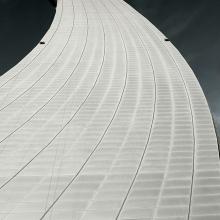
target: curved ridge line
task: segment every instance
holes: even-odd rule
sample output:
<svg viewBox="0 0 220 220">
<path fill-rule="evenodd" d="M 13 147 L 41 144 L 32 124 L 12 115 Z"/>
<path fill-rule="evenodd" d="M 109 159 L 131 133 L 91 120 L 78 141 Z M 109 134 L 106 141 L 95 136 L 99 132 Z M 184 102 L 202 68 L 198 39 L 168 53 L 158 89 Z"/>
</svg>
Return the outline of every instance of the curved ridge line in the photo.
<svg viewBox="0 0 220 220">
<path fill-rule="evenodd" d="M 140 35 L 136 32 L 141 43 L 146 52 L 147 52 L 149 61 L 153 72 L 154 86 L 154 104 L 152 118 L 150 126 L 149 133 L 145 147 L 140 160 L 138 167 L 136 171 L 133 179 L 128 190 L 121 206 L 116 217 L 116 220 L 118 220 L 120 216 L 122 210 L 126 202 L 132 188 L 135 182 L 137 176 L 141 168 L 143 160 L 145 156 L 147 149 L 147 147 L 149 143 L 151 137 L 152 131 L 153 126 L 155 117 L 156 103 L 156 96 L 157 92 L 156 85 L 156 80 L 154 66 L 152 62 L 151 57 L 148 50 L 144 44 L 142 39 Z M 119 11 L 120 11 L 111 0 L 110 1 L 115 8 Z M 130 25 L 134 27 L 134 25 L 129 20 L 127 21 L 131 24 Z"/>
<path fill-rule="evenodd" d="M 195 132 L 194 119 L 192 107 L 192 102 L 189 94 L 189 90 L 186 82 L 183 76 L 179 66 L 172 55 L 170 51 L 164 44 L 162 41 L 157 35 L 153 29 L 152 32 L 156 38 L 160 41 L 164 48 L 167 53 L 173 61 L 177 68 L 183 82 L 188 99 L 190 109 L 191 117 L 192 130 L 193 140 L 193 157 L 192 161 L 193 161 L 192 167 L 191 184 L 190 191 L 190 195 L 189 208 L 188 206 L 189 211 L 187 217 L 188 220 L 190 220 L 191 210 L 192 197 L 193 191 L 194 180 L 195 166 L 195 151 L 196 143 Z M 150 26 L 148 25 L 144 22 L 147 26 L 148 27 Z"/>
<path fill-rule="evenodd" d="M 127 68 L 127 64 L 126 67 L 126 74 L 125 81 L 122 93 L 120 99 L 113 115 L 112 119 L 111 119 L 109 124 L 105 130 L 101 138 L 91 153 L 82 166 L 76 174 L 67 185 L 56 199 L 50 206 L 47 210 L 42 216 L 40 219 L 41 220 L 42 220 L 58 201 L 65 192 L 73 182 L 78 176 L 85 166 L 96 150 L 102 141 L 106 134 L 114 119 L 116 115 L 120 105 L 123 98 L 124 93 L 126 88 L 127 82 L 127 72 L 128 74 Z M 126 62 L 127 60 L 127 52 L 124 40 L 122 36 L 122 34 L 120 30 L 119 31 L 121 36 L 122 42 L 123 40 L 124 47 L 126 54 Z"/>
</svg>

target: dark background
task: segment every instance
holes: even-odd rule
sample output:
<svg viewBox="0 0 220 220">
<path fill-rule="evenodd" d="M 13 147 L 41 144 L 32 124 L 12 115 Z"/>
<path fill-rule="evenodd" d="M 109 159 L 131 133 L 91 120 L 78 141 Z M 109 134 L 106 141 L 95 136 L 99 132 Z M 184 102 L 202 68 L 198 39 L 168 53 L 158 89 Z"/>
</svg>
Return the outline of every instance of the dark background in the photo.
<svg viewBox="0 0 220 220">
<path fill-rule="evenodd" d="M 146 17 L 170 39 L 175 46 L 179 49 L 194 71 L 205 93 L 212 111 L 219 134 L 220 134 L 220 84 L 220 28 L 220 0 L 125 0 Z M 18 62 L 36 46 L 51 24 L 55 13 L 55 8 L 56 0 L 0 0 L 0 76 L 4 73 Z"/>
<path fill-rule="evenodd" d="M 43 36 L 50 26 L 53 20 L 55 13 L 55 9 L 50 1 L 54 0 L 0 0 L 0 75 L 4 74 L 8 70 L 14 66 L 17 63 L 35 47 Z"/>
</svg>

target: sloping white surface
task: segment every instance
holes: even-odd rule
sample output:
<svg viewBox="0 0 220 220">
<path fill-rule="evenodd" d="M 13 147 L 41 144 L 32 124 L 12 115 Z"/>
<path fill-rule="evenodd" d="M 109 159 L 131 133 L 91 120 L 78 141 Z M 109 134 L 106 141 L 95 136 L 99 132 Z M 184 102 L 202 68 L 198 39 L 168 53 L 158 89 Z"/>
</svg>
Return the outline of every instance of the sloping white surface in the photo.
<svg viewBox="0 0 220 220">
<path fill-rule="evenodd" d="M 56 16 L 50 29 L 43 39 L 46 45 L 39 45 L 16 66 L 0 78 L 0 219 L 22 220 L 26 219 L 91 220 L 111 220 L 115 219 L 138 220 L 220 220 L 220 179 L 218 151 L 213 123 L 205 97 L 193 73 L 183 58 L 170 42 L 164 41 L 165 37 L 152 24 L 121 0 L 59 0 Z"/>
</svg>

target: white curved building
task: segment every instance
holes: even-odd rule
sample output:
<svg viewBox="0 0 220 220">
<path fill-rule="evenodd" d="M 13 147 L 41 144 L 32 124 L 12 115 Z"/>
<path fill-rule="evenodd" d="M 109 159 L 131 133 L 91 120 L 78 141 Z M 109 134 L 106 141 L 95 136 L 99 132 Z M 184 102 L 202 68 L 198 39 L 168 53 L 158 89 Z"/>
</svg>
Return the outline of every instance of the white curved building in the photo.
<svg viewBox="0 0 220 220">
<path fill-rule="evenodd" d="M 122 0 L 59 0 L 57 7 L 57 12 L 51 27 L 42 40 L 46 44 L 40 44 L 17 65 L 0 78 L 0 219 L 15 220 L 34 220 L 41 219 L 66 220 L 220 220 L 220 176 L 219 155 L 214 127 L 208 105 L 198 82 L 188 64 L 170 42 L 148 21 Z"/>
</svg>

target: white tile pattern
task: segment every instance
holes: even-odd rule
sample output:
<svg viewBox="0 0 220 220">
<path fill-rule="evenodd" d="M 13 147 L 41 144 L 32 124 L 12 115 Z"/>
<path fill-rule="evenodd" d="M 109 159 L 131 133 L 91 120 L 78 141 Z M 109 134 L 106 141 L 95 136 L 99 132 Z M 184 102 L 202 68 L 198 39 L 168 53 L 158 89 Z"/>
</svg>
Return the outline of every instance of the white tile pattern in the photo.
<svg viewBox="0 0 220 220">
<path fill-rule="evenodd" d="M 52 26 L 42 40 L 46 45 L 39 45 L 17 65 L 0 78 L 0 219 L 15 220 L 33 219 L 76 220 L 220 220 L 220 170 L 217 143 L 212 119 L 206 100 L 195 76 L 181 55 L 150 22 L 121 0 L 59 0 L 56 14 Z"/>
</svg>

